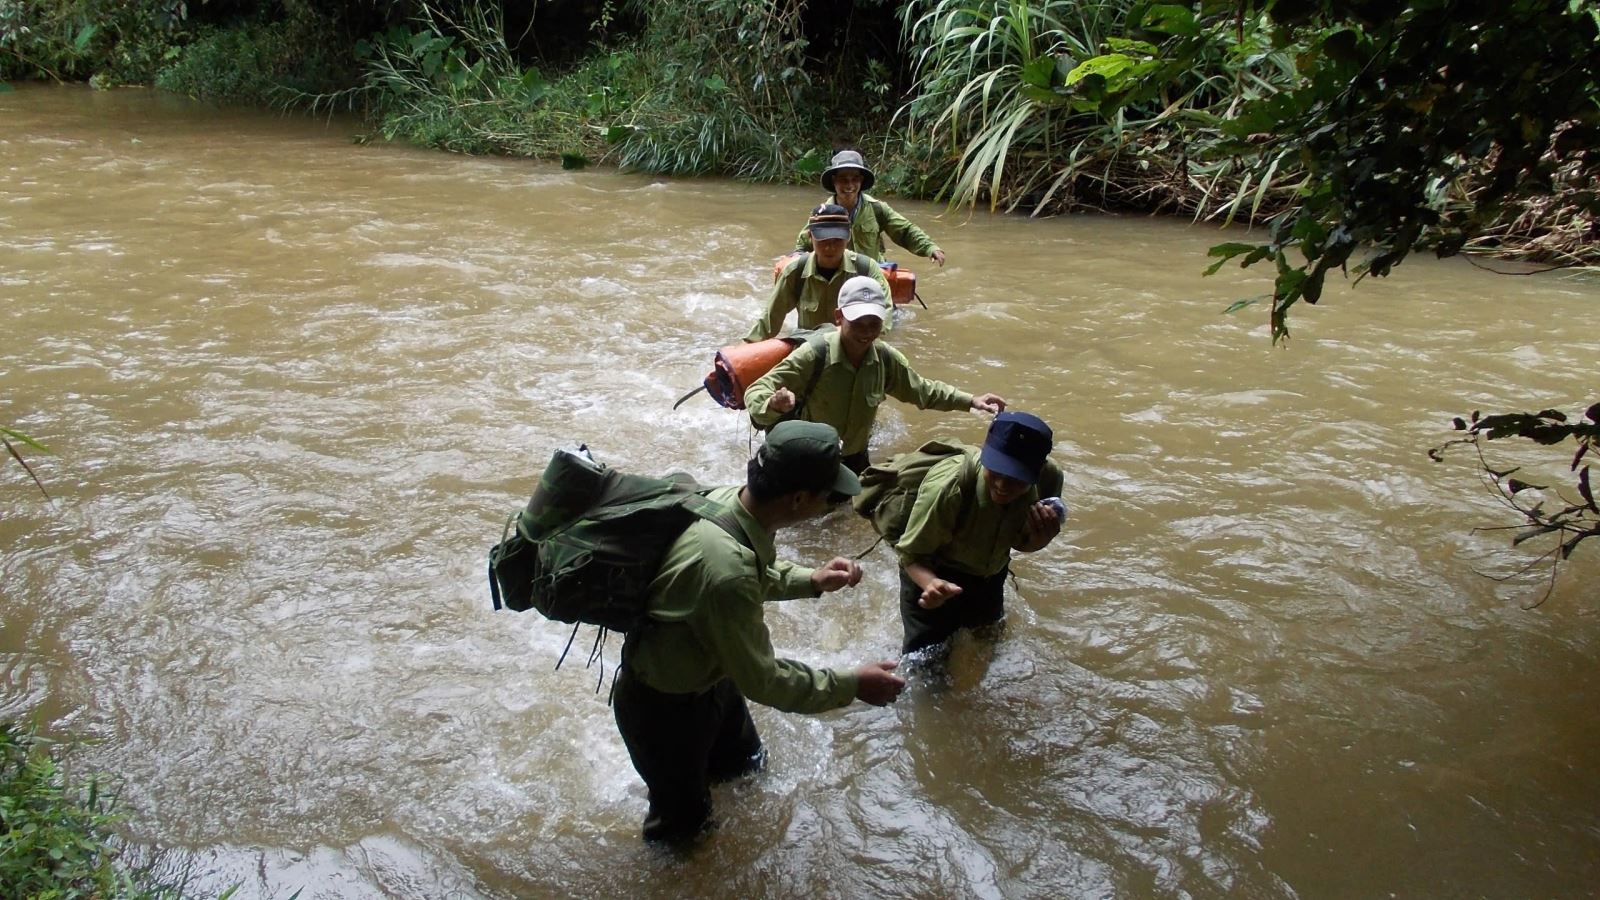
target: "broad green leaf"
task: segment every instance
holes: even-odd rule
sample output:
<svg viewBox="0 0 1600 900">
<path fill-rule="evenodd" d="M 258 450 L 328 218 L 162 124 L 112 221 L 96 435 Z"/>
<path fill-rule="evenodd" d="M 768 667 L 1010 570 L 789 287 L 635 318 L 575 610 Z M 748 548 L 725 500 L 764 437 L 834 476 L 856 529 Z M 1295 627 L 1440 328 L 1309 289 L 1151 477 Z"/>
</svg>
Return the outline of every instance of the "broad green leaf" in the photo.
<svg viewBox="0 0 1600 900">
<path fill-rule="evenodd" d="M 795 161 L 793 168 L 796 173 L 809 178 L 819 175 L 826 168 L 826 164 L 817 150 L 813 148 Z"/>
<path fill-rule="evenodd" d="M 1106 39 L 1106 45 L 1111 49 L 1118 52 L 1153 57 L 1158 56 L 1160 52 L 1156 45 L 1146 41 L 1112 36 Z"/>
<path fill-rule="evenodd" d="M 1041 56 L 1035 58 L 1021 67 L 1020 75 L 1021 81 L 1025 84 L 1044 89 L 1050 89 L 1055 69 L 1055 58 L 1050 56 Z"/>
<path fill-rule="evenodd" d="M 1213 257 L 1220 257 L 1225 260 L 1253 250 L 1259 245 L 1239 242 L 1226 242 L 1210 247 L 1206 255 Z"/>
<path fill-rule="evenodd" d="M 1302 292 L 1306 301 L 1311 304 L 1316 304 L 1321 296 L 1327 269 L 1319 265 L 1303 282 Z"/>
<path fill-rule="evenodd" d="M 1285 308 L 1300 298 L 1307 278 L 1307 272 L 1302 268 L 1283 268 L 1275 279 L 1274 284 L 1275 301 L 1280 307 Z M 1280 266 L 1285 264 L 1280 258 Z"/>
<path fill-rule="evenodd" d="M 1122 54 L 1106 54 L 1088 59 L 1076 66 L 1067 76 L 1067 84 L 1072 85 L 1087 77 L 1097 75 L 1107 79 L 1127 69 L 1134 64 L 1134 60 Z"/>
<path fill-rule="evenodd" d="M 1020 95 L 1041 105 L 1048 106 L 1057 106 L 1068 102 L 1069 96 L 1057 92 L 1053 90 L 1036 86 L 1030 84 L 1020 85 L 1018 91 Z"/>
<path fill-rule="evenodd" d="M 1359 64 L 1361 60 L 1357 56 L 1358 33 L 1351 29 L 1341 28 L 1328 35 L 1321 43 L 1321 49 L 1324 55 L 1334 62 Z"/>
<path fill-rule="evenodd" d="M 1188 7 L 1171 4 L 1159 4 L 1150 7 L 1146 12 L 1141 25 L 1145 29 L 1162 33 L 1181 36 L 1191 36 L 1199 34 L 1201 27 Z"/>
<path fill-rule="evenodd" d="M 1204 275 L 1209 276 L 1214 274 L 1230 260 L 1242 254 L 1250 254 L 1242 265 L 1248 265 L 1260 257 L 1255 256 L 1264 249 L 1258 245 L 1236 242 L 1230 242 L 1216 245 L 1208 249 L 1208 256 L 1217 257 L 1217 261 L 1205 270 Z"/>
</svg>

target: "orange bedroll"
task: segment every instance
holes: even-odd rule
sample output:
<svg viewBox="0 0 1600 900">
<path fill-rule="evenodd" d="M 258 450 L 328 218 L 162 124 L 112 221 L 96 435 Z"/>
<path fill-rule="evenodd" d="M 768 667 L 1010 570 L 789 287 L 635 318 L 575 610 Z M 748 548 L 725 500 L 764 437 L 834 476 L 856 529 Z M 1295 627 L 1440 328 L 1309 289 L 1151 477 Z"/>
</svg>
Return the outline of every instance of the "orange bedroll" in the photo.
<svg viewBox="0 0 1600 900">
<path fill-rule="evenodd" d="M 723 348 L 715 354 L 711 372 L 705 377 L 704 386 L 710 396 L 720 405 L 730 409 L 744 409 L 743 396 L 750 385 L 773 368 L 806 338 L 778 337 L 754 343 L 737 343 Z"/>
<path fill-rule="evenodd" d="M 878 263 L 890 287 L 890 294 L 893 304 L 897 306 L 911 303 L 916 297 L 916 275 L 908 270 L 902 269 L 894 262 L 883 261 Z M 773 269 L 774 283 L 788 262 L 805 251 L 795 251 L 775 259 Z"/>
</svg>

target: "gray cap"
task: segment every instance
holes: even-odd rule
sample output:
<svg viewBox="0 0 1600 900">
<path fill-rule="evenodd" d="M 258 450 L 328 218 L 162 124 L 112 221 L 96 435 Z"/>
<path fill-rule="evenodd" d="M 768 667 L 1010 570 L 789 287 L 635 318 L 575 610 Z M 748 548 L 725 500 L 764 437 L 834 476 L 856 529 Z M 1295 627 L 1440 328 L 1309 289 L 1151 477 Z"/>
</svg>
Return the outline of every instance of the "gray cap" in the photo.
<svg viewBox="0 0 1600 900">
<path fill-rule="evenodd" d="M 837 301 L 838 308 L 846 321 L 854 321 L 865 316 L 875 316 L 882 320 L 888 315 L 888 307 L 883 289 L 877 280 L 869 276 L 856 275 L 846 280 L 841 287 Z"/>
<path fill-rule="evenodd" d="M 845 169 L 855 169 L 860 171 L 863 177 L 862 190 L 867 191 L 873 186 L 875 179 L 874 173 L 865 165 L 863 156 L 858 152 L 853 150 L 844 150 L 837 153 L 831 158 L 829 167 L 821 173 L 821 182 L 823 187 L 830 192 L 834 191 L 833 176 L 835 172 Z"/>
</svg>

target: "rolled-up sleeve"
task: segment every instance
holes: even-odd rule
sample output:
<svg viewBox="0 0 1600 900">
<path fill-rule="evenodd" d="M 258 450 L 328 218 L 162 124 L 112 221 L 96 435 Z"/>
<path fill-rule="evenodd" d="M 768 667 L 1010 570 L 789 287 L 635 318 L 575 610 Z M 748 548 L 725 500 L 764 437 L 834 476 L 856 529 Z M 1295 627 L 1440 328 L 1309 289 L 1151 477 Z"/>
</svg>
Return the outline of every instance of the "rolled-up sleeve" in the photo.
<svg viewBox="0 0 1600 900">
<path fill-rule="evenodd" d="M 896 243 L 920 257 L 931 257 L 940 247 L 921 229 L 887 204 L 876 200 L 879 206 L 881 230 Z"/>
<path fill-rule="evenodd" d="M 786 387 L 799 398 L 804 388 L 806 374 L 816 359 L 816 351 L 809 342 L 794 350 L 766 374 L 759 378 L 745 390 L 744 401 L 751 422 L 756 428 L 766 429 L 777 423 L 786 414 L 768 409 L 771 398 L 781 388 Z"/>
</svg>

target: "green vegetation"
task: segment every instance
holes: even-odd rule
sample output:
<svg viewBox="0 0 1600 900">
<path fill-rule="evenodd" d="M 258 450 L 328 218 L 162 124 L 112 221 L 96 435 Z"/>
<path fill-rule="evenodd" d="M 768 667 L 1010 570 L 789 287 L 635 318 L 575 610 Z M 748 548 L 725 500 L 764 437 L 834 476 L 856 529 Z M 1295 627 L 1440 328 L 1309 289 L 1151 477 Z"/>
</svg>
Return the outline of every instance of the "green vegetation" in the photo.
<svg viewBox="0 0 1600 900">
<path fill-rule="evenodd" d="M 1548 409 L 1535 413 L 1512 413 L 1483 416 L 1474 411 L 1468 419 L 1457 417 L 1453 423 L 1457 431 L 1466 432 L 1467 437 L 1455 439 L 1428 451 L 1431 458 L 1440 462 L 1449 446 L 1469 445 L 1477 452 L 1484 479 L 1500 503 L 1525 521 L 1525 525 L 1508 527 L 1518 532 L 1512 539 L 1513 546 L 1545 537 L 1549 549 L 1514 574 L 1526 574 L 1545 562 L 1550 562 L 1550 587 L 1534 607 L 1548 598 L 1560 566 L 1585 539 L 1600 536 L 1600 509 L 1591 484 L 1589 464 L 1578 467 L 1590 450 L 1600 446 L 1600 403 L 1595 403 L 1574 421 L 1559 410 Z M 1558 490 L 1556 509 L 1547 509 L 1546 485 L 1537 485 L 1516 477 L 1520 466 L 1496 471 L 1485 457 L 1483 443 L 1507 437 L 1522 438 L 1543 446 L 1560 445 L 1571 439 L 1577 447 L 1568 469 L 1576 473 L 1577 498 L 1564 497 Z"/>
<path fill-rule="evenodd" d="M 1227 243 L 1211 250 L 1221 263 L 1242 255 L 1244 266 L 1267 261 L 1278 270 L 1270 306 L 1274 338 L 1287 336 L 1287 313 L 1297 302 L 1317 303 L 1327 274 L 1353 264 L 1356 275 L 1385 276 L 1410 253 L 1427 250 L 1449 257 L 1469 246 L 1501 246 L 1519 231 L 1539 241 L 1543 255 L 1577 265 L 1600 262 L 1593 239 L 1600 200 L 1593 177 L 1600 171 L 1600 4 L 1581 0 L 1517 0 L 1492 7 L 1449 0 L 1413 0 L 1401 8 L 1362 0 L 1284 4 L 1269 0 L 1257 6 L 1232 4 L 1208 17 L 1174 5 L 1146 9 L 1141 28 L 1165 36 L 1160 48 L 1147 45 L 1140 60 L 1116 53 L 1084 64 L 1144 66 L 1141 76 L 1109 87 L 1104 107 L 1139 108 L 1170 83 L 1169 72 L 1189 69 L 1253 27 L 1270 36 L 1271 52 L 1293 51 L 1297 73 L 1282 89 L 1236 99 L 1203 155 L 1239 158 L 1262 189 L 1288 172 L 1295 185 L 1283 208 L 1269 218 L 1266 243 Z M 1531 227 L 1542 214 L 1549 226 Z"/>
<path fill-rule="evenodd" d="M 182 889 L 160 876 L 160 859 L 144 859 L 119 844 L 112 829 L 116 821 L 112 802 L 103 795 L 94 777 L 82 784 L 70 781 L 51 752 L 53 743 L 35 732 L 0 722 L 0 884 L 4 884 L 7 898 L 179 898 Z"/>
<path fill-rule="evenodd" d="M 47 448 L 26 434 L 6 427 L 0 427 L 0 445 L 3 445 L 9 457 L 16 460 L 24 469 L 45 496 L 49 496 L 47 491 L 35 472 L 22 455 L 18 445 L 23 445 L 40 452 L 50 452 Z"/>
<path fill-rule="evenodd" d="M 913 133 L 961 155 L 941 193 L 955 203 L 975 203 L 986 196 L 991 208 L 1052 212 L 1083 205 L 1179 210 L 1204 216 L 1235 215 L 1252 187 L 1232 156 L 1202 152 L 1215 140 L 1218 126 L 1238 104 L 1280 91 L 1295 75 L 1291 52 L 1270 47 L 1258 23 L 1222 36 L 1182 66 L 1161 65 L 1149 40 L 1123 36 L 1140 14 L 1140 5 L 1123 0 L 1016 2 L 1009 0 L 921 0 L 910 4 L 904 39 L 916 49 L 916 97 L 906 108 Z M 1154 86 L 1148 96 L 1111 103 L 1147 79 Z M 1259 212 L 1266 190 L 1258 185 L 1250 213 Z"/>
<path fill-rule="evenodd" d="M 557 158 L 572 166 L 604 158 L 626 167 L 666 174 L 720 174 L 767 180 L 815 177 L 829 148 L 826 137 L 840 129 L 862 136 L 877 129 L 855 102 L 853 91 L 823 84 L 810 75 L 798 5 L 776 6 L 757 0 L 712 0 L 702 5 L 640 0 L 628 10 L 642 25 L 593 44 L 592 52 L 551 72 L 523 61 L 524 47 L 511 45 L 503 17 L 492 7 L 471 4 L 453 15 L 426 5 L 412 18 L 355 45 L 365 71 L 358 88 L 313 102 L 349 102 L 369 111 L 380 135 L 453 150 Z"/>
<path fill-rule="evenodd" d="M 149 84 L 209 100 L 363 112 L 376 136 L 457 151 L 560 159 L 571 167 L 602 161 L 648 172 L 810 182 L 836 147 L 861 146 L 879 167 L 879 191 L 1041 214 L 1091 207 L 1179 212 L 1214 221 L 1248 220 L 1268 225 L 1266 243 L 1225 245 L 1217 255 L 1279 267 L 1270 317 L 1281 339 L 1292 305 L 1316 300 L 1328 271 L 1343 269 L 1360 246 L 1381 248 L 1356 273 L 1383 274 L 1411 250 L 1476 251 L 1584 266 L 1595 263 L 1593 163 L 1595 0 L 1518 0 L 1502 5 L 1422 0 L 1397 7 L 1374 0 L 1153 3 L 1146 0 L 866 0 L 856 4 L 798 0 L 521 0 L 395 0 L 321 6 L 300 0 L 0 0 L 0 78 L 90 79 L 97 85 Z"/>
<path fill-rule="evenodd" d="M 1285 85 L 1231 104 L 1202 157 L 1232 156 L 1257 184 L 1257 203 L 1275 178 L 1288 177 L 1294 185 L 1267 219 L 1266 241 L 1226 243 L 1212 248 L 1213 272 L 1232 259 L 1275 266 L 1269 318 L 1275 342 L 1288 336 L 1288 313 L 1298 302 L 1317 303 L 1329 272 L 1385 277 L 1411 253 L 1429 251 L 1442 258 L 1473 249 L 1536 258 L 1571 267 L 1600 264 L 1600 3 L 1590 0 L 1516 0 L 1491 6 L 1451 0 L 1414 0 L 1402 6 L 1365 0 L 1201 4 L 1199 16 L 1184 6 L 1150 5 L 1131 21 L 1153 42 L 1088 60 L 1078 70 L 1137 72 L 1133 78 L 1106 81 L 1101 111 L 1108 116 L 1145 108 L 1173 84 L 1173 72 L 1193 71 L 1197 60 L 1215 57 L 1253 31 L 1269 36 L 1271 51 L 1293 50 L 1295 74 Z M 1495 414 L 1454 420 L 1478 451 L 1483 474 L 1504 504 L 1525 522 L 1513 543 L 1552 535 L 1552 548 L 1529 565 L 1552 561 L 1551 574 L 1586 539 L 1600 533 L 1600 516 L 1583 459 L 1600 437 L 1600 403 L 1573 422 L 1559 410 Z M 1572 440 L 1575 497 L 1554 491 L 1557 509 L 1518 496 L 1536 487 L 1490 466 L 1480 443 L 1507 436 L 1555 447 Z"/>
</svg>

